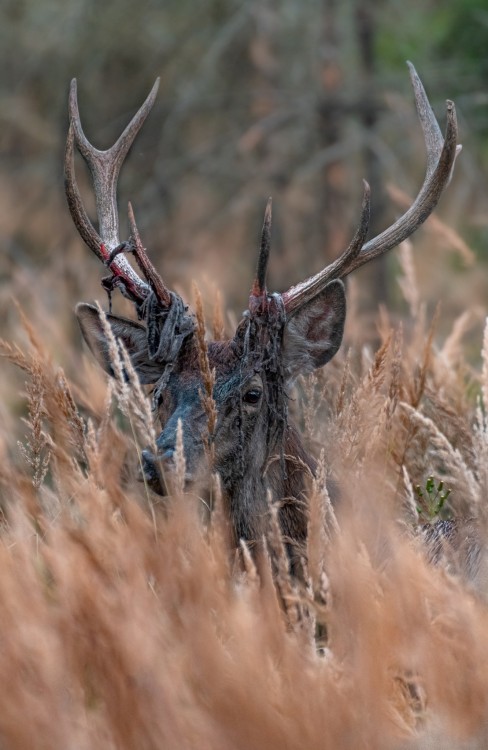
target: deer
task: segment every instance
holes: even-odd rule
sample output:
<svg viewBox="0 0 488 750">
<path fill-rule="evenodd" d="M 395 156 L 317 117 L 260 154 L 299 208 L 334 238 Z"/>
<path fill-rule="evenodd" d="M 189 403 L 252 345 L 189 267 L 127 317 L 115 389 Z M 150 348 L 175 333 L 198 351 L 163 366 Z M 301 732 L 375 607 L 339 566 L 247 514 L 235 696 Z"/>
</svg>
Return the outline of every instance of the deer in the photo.
<svg viewBox="0 0 488 750">
<path fill-rule="evenodd" d="M 297 376 L 325 366 L 337 352 L 342 342 L 346 313 L 345 278 L 358 268 L 389 251 L 412 235 L 433 211 L 450 180 L 458 149 L 458 134 L 454 102 L 446 101 L 446 128 L 443 136 L 415 67 L 408 62 L 416 107 L 426 146 L 427 160 L 424 182 L 408 210 L 377 236 L 367 240 L 370 214 L 370 188 L 365 180 L 359 223 L 350 244 L 339 257 L 316 274 L 280 293 L 268 292 L 267 269 L 271 245 L 271 200 L 266 207 L 255 275 L 247 308 L 231 339 L 206 343 L 209 365 L 215 374 L 213 396 L 217 417 L 212 436 L 214 471 L 219 475 L 235 546 L 242 540 L 252 547 L 262 538 L 267 521 L 270 495 L 277 504 L 279 523 L 292 570 L 296 568 L 307 538 L 307 476 L 316 472 L 316 461 L 307 451 L 288 413 L 289 392 Z M 123 343 L 141 383 L 152 387 L 152 405 L 161 425 L 155 452 L 147 449 L 142 452 L 143 470 L 151 490 L 163 496 L 168 494 L 165 478 L 173 472 L 178 428 L 181 423 L 188 486 L 194 480 L 203 461 L 208 433 L 207 417 L 202 401 L 202 376 L 197 349 L 195 316 L 179 294 L 169 289 L 152 264 L 144 248 L 129 204 L 130 239 L 120 241 L 117 196 L 118 175 L 130 148 L 154 104 L 160 79 L 114 145 L 106 151 L 97 150 L 87 139 L 81 126 L 76 79 L 72 80 L 69 98 L 69 126 L 65 155 L 65 191 L 72 220 L 82 240 L 112 274 L 101 283 L 109 295 L 116 289 L 133 303 L 137 321 L 106 312 L 106 318 L 116 339 Z M 98 307 L 81 301 L 75 311 L 85 341 L 98 363 L 109 374 L 113 374 L 104 321 Z M 75 175 L 74 152 L 76 147 L 88 166 L 92 177 L 98 224 L 96 230 L 85 209 Z M 131 252 L 140 273 L 126 259 Z"/>
</svg>

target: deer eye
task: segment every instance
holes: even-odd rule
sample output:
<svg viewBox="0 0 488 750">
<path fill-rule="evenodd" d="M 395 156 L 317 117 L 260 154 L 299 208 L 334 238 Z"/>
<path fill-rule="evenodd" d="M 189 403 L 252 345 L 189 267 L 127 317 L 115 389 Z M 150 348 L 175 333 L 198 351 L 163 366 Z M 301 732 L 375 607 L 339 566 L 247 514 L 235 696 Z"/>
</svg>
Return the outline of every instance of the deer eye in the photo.
<svg viewBox="0 0 488 750">
<path fill-rule="evenodd" d="M 246 392 L 243 396 L 243 402 L 252 405 L 254 405 L 258 403 L 260 399 L 262 394 L 262 390 L 258 388 L 252 388 Z"/>
</svg>

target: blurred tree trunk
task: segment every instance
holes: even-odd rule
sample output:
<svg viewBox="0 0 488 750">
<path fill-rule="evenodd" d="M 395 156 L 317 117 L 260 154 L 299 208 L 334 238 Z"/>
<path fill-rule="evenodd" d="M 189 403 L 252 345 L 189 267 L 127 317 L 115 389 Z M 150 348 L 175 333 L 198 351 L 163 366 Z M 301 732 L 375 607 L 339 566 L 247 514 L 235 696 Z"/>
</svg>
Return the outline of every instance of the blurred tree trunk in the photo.
<svg viewBox="0 0 488 750">
<path fill-rule="evenodd" d="M 386 226 L 386 199 L 381 164 L 374 145 L 379 118 L 381 114 L 381 107 L 378 96 L 379 87 L 376 64 L 375 39 L 377 26 L 376 19 L 379 3 L 375 0 L 356 0 L 355 14 L 357 43 L 359 52 L 360 70 L 359 80 L 361 89 L 360 98 L 361 104 L 358 114 L 363 127 L 364 135 L 363 160 L 366 178 L 371 186 L 371 219 L 369 236 L 377 236 Z M 376 309 L 378 302 L 386 302 L 388 297 L 387 274 L 387 256 L 382 256 L 366 271 L 373 296 L 372 303 Z"/>
<path fill-rule="evenodd" d="M 253 125 L 245 137 L 248 141 L 248 145 L 259 155 L 260 167 L 260 175 L 265 184 L 269 194 L 273 198 L 278 209 L 278 219 L 280 201 L 277 200 L 285 182 L 280 152 L 276 142 L 281 120 L 280 109 L 282 103 L 280 93 L 280 74 L 281 68 L 278 39 L 281 31 L 280 18 L 280 6 L 277 0 L 260 0 L 255 2 L 252 11 L 254 22 L 254 33 L 250 41 L 249 55 L 254 72 L 251 90 L 250 107 Z M 276 258 L 283 256 L 283 245 L 279 222 L 274 212 L 271 266 L 275 263 Z M 259 208 L 264 214 L 265 204 L 264 199 Z"/>
<path fill-rule="evenodd" d="M 385 196 L 381 166 L 376 146 L 378 122 L 381 114 L 375 48 L 376 21 L 379 4 L 374 0 L 355 0 L 352 7 L 354 23 L 352 43 L 357 50 L 357 71 L 355 77 L 358 83 L 355 98 L 351 100 L 343 90 L 344 78 L 343 71 L 344 43 L 339 30 L 339 0 L 323 0 L 322 84 L 324 95 L 319 110 L 321 147 L 325 149 L 339 147 L 345 136 L 348 118 L 354 117 L 362 126 L 362 146 L 363 173 L 371 187 L 372 202 L 370 236 L 380 233 L 385 226 Z M 323 194 L 320 206 L 324 219 L 325 255 L 328 260 L 335 258 L 346 247 L 355 228 L 351 223 L 348 201 L 350 193 L 347 183 L 347 164 L 342 155 L 331 159 L 323 169 Z M 369 280 L 371 303 L 376 308 L 378 302 L 387 300 L 387 272 L 386 261 L 384 257 L 374 262 L 374 267 L 363 272 Z"/>
<path fill-rule="evenodd" d="M 345 113 L 342 97 L 343 76 L 340 62 L 341 44 L 337 16 L 339 5 L 338 0 L 323 0 L 323 37 L 321 54 L 322 64 L 321 75 L 324 94 L 319 109 L 319 121 L 321 148 L 325 150 L 337 146 L 343 138 Z M 324 255 L 329 261 L 335 258 L 345 247 L 348 240 L 346 169 L 342 158 L 329 160 L 323 170 L 322 193 L 319 210 L 323 217 L 324 243 Z"/>
</svg>

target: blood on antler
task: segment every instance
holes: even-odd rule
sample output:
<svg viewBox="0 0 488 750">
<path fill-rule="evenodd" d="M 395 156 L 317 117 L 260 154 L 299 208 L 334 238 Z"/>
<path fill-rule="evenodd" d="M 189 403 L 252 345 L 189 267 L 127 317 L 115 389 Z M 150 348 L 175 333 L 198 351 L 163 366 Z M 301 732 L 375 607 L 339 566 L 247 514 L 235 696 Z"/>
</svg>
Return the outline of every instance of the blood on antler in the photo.
<svg viewBox="0 0 488 750">
<path fill-rule="evenodd" d="M 132 236 L 129 242 L 120 243 L 117 201 L 117 187 L 119 172 L 129 150 L 154 103 L 159 85 L 159 78 L 155 83 L 148 97 L 114 145 L 106 151 L 101 151 L 92 146 L 83 132 L 79 114 L 76 79 L 72 80 L 70 89 L 69 106 L 70 123 L 65 152 L 65 189 L 72 219 L 81 237 L 87 245 L 112 272 L 113 276 L 103 284 L 107 289 L 116 286 L 139 307 L 152 289 L 161 305 L 169 307 L 171 300 L 169 291 L 151 263 L 141 243 L 132 208 L 129 203 L 129 219 Z M 92 175 L 99 228 L 98 233 L 86 213 L 77 184 L 74 167 L 74 149 L 75 145 L 87 164 Z M 122 254 L 127 251 L 132 251 L 148 283 L 138 276 Z"/>
</svg>

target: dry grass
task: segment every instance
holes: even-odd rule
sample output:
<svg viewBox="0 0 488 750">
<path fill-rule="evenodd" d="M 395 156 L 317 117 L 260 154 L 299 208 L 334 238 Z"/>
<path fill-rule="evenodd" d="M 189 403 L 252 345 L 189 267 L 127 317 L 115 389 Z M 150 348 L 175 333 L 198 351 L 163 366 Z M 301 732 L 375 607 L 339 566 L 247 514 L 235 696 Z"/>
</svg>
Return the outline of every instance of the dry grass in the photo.
<svg viewBox="0 0 488 750">
<path fill-rule="evenodd" d="M 486 747 L 485 725 L 488 708 L 488 621 L 485 553 L 488 428 L 484 406 L 488 388 L 488 332 L 483 345 L 483 367 L 475 371 L 464 360 L 461 341 L 470 321 L 459 320 L 441 348 L 414 285 L 416 272 L 406 249 L 403 261 L 411 323 L 407 332 L 391 325 L 385 312 L 379 318 L 380 345 L 375 355 L 367 346 L 346 345 L 331 364 L 298 387 L 303 407 L 296 416 L 320 462 L 319 472 L 310 489 L 309 584 L 300 587 L 290 579 L 276 517 L 275 498 L 270 498 L 270 528 L 263 555 L 255 561 L 244 544 L 238 557 L 230 548 L 217 479 L 211 518 L 202 523 L 201 500 L 182 492 L 184 464 L 173 496 L 161 507 L 151 501 L 124 461 L 134 444 L 154 440 L 152 425 L 144 422 L 144 395 L 124 392 L 135 384 L 122 377 L 115 391 L 122 412 L 137 402 L 134 435 L 121 418 L 90 369 L 73 384 L 52 362 L 31 326 L 26 323 L 28 343 L 22 348 L 3 342 L 0 351 L 27 375 L 25 440 L 20 454 L 11 435 L 1 434 L 0 492 L 3 511 L 0 545 L 0 735 L 1 748 L 222 748 L 457 748 Z M 420 539 L 415 485 L 424 486 L 429 475 L 453 489 L 442 513 L 458 520 L 460 538 L 475 541 L 447 549 L 439 565 L 429 563 Z M 327 474 L 339 480 L 342 498 L 334 509 L 324 484 Z M 114 345 L 122 369 L 127 368 L 123 353 Z M 349 341 L 361 341 L 360 331 L 354 330 Z"/>
</svg>

